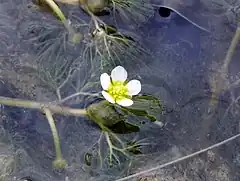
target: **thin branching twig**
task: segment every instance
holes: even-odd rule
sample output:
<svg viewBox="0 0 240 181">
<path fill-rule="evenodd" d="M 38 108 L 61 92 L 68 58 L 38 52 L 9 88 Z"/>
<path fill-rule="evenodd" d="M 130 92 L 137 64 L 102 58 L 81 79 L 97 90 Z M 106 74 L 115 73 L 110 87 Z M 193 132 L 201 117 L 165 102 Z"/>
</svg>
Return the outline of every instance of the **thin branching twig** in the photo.
<svg viewBox="0 0 240 181">
<path fill-rule="evenodd" d="M 172 161 L 166 163 L 147 170 L 142 171 L 128 176 L 120 179 L 114 180 L 117 181 L 123 181 L 140 176 L 146 174 L 147 174 L 154 171 L 167 167 L 185 160 L 188 159 L 192 158 L 203 153 L 208 151 L 209 150 L 216 148 L 223 145 L 240 137 L 240 133 L 223 141 L 206 148 L 199 151 L 193 153 L 186 156 L 181 157 Z"/>
</svg>

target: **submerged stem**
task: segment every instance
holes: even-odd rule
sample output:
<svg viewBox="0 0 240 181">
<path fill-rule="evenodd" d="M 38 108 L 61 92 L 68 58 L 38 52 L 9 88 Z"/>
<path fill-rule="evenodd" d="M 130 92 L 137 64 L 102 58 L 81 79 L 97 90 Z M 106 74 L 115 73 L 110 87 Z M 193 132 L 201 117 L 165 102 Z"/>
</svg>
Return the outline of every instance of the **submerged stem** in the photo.
<svg viewBox="0 0 240 181">
<path fill-rule="evenodd" d="M 229 48 L 226 56 L 224 60 L 223 70 L 227 71 L 228 66 L 230 62 L 235 51 L 237 45 L 240 39 L 240 27 L 238 27 L 234 36 L 231 42 L 231 44 Z M 226 73 L 225 71 L 224 73 Z"/>
<path fill-rule="evenodd" d="M 26 108 L 44 110 L 42 109 L 47 108 L 53 113 L 57 113 L 65 115 L 82 116 L 87 116 L 87 113 L 85 109 L 74 109 L 67 107 L 60 106 L 48 103 L 43 103 L 32 101 L 19 99 L 4 97 L 0 96 L 0 104 L 6 105 L 8 106 L 21 107 Z"/>
<path fill-rule="evenodd" d="M 54 119 L 53 118 L 52 114 L 50 110 L 46 108 L 44 108 L 44 111 L 48 120 L 48 122 L 50 126 L 53 137 L 55 147 L 56 157 L 54 161 L 53 162 L 53 166 L 56 168 L 65 168 L 67 164 L 65 160 L 62 157 L 62 155 L 60 145 L 60 141 L 57 130 Z"/>
<path fill-rule="evenodd" d="M 56 154 L 56 159 L 61 159 L 62 157 L 62 155 L 60 147 L 60 143 L 58 134 L 56 126 L 51 112 L 49 109 L 44 109 L 44 111 L 48 120 L 50 126 L 54 141 L 55 148 Z"/>
<path fill-rule="evenodd" d="M 80 33 L 76 33 L 74 29 L 71 25 L 71 24 L 70 20 L 67 19 L 61 10 L 56 3 L 52 0 L 44 0 L 49 6 L 52 10 L 54 12 L 64 25 L 65 27 L 68 31 L 71 38 L 72 43 L 79 43 L 82 38 L 82 34 Z"/>
<path fill-rule="evenodd" d="M 52 0 L 44 0 L 50 7 L 55 14 L 56 12 L 56 14 L 63 23 L 67 21 L 65 20 L 67 20 L 65 16 L 56 3 Z"/>
<path fill-rule="evenodd" d="M 108 144 L 109 150 L 109 154 L 110 164 L 112 164 L 112 160 L 113 150 L 113 146 L 108 133 L 106 132 L 105 131 L 105 136 Z"/>
<path fill-rule="evenodd" d="M 227 77 L 228 67 L 230 63 L 236 49 L 238 43 L 240 39 L 240 26 L 238 26 L 238 27 L 233 38 L 229 47 L 227 53 L 223 62 L 223 64 L 220 71 L 221 71 L 219 75 L 217 74 L 213 84 L 213 89 L 216 89 L 212 92 L 216 92 L 216 94 L 212 94 L 211 103 L 210 101 L 211 106 L 215 107 L 216 103 L 217 103 L 216 98 L 218 95 L 222 90 L 225 91 L 231 88 L 232 87 L 228 84 L 229 85 L 225 86 L 226 84 L 225 82 L 229 83 L 229 80 L 228 82 Z"/>
</svg>

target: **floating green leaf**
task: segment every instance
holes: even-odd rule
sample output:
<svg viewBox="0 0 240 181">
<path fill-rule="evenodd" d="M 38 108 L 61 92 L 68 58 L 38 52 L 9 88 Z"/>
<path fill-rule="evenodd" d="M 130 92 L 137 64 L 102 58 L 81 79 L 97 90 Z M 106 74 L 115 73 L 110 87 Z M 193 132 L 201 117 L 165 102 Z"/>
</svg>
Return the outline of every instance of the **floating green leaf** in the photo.
<svg viewBox="0 0 240 181">
<path fill-rule="evenodd" d="M 120 115 L 116 110 L 114 106 L 114 105 L 111 104 L 104 100 L 97 103 L 91 104 L 87 109 L 87 113 L 90 119 L 97 123 L 101 128 L 102 124 L 104 126 L 112 126 L 118 122 L 123 121 L 124 121 L 124 116 Z"/>
<path fill-rule="evenodd" d="M 126 121 L 126 120 L 125 116 L 119 113 L 116 109 L 114 105 L 104 100 L 104 101 L 99 102 L 94 104 L 91 104 L 87 109 L 87 113 L 89 118 L 99 125 L 99 126 L 103 131 L 107 131 L 107 132 L 111 131 L 114 133 L 124 134 L 128 133 L 137 132 L 139 131 L 139 127 Z"/>
<path fill-rule="evenodd" d="M 148 119 L 153 122 L 157 121 L 156 115 L 162 112 L 162 106 L 160 102 L 159 98 L 156 97 L 151 95 L 139 95 L 141 96 L 136 96 L 133 101 L 134 101 L 134 104 L 130 107 L 121 107 L 120 109 L 126 114 L 133 114 L 137 116 L 144 117 Z"/>
</svg>

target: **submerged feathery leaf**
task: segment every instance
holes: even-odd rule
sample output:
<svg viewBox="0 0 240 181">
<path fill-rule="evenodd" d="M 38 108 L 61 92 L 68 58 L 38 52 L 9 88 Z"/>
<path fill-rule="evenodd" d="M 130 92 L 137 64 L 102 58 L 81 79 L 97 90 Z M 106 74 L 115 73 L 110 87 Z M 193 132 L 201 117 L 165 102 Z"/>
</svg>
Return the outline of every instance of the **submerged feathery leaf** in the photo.
<svg viewBox="0 0 240 181">
<path fill-rule="evenodd" d="M 146 49 L 142 47 L 139 41 L 135 41 L 131 36 L 128 36 L 120 32 L 113 26 L 104 25 L 100 24 L 98 29 L 94 30 L 92 34 L 93 38 L 91 46 L 95 49 L 95 54 L 97 54 L 100 58 L 100 67 L 102 68 L 110 66 L 110 67 L 114 66 L 127 64 L 131 65 L 132 64 L 137 65 L 135 64 L 143 63 L 140 58 L 141 57 L 142 58 L 149 54 L 149 53 Z M 130 60 L 132 61 L 125 61 L 127 60 L 131 59 Z"/>
<path fill-rule="evenodd" d="M 113 11 L 113 13 L 115 17 L 115 19 L 119 19 L 119 18 L 123 20 L 123 22 L 126 21 L 126 20 L 131 22 L 137 24 L 145 22 L 151 17 L 154 15 L 154 11 L 152 6 L 149 0 L 110 0 Z"/>
</svg>

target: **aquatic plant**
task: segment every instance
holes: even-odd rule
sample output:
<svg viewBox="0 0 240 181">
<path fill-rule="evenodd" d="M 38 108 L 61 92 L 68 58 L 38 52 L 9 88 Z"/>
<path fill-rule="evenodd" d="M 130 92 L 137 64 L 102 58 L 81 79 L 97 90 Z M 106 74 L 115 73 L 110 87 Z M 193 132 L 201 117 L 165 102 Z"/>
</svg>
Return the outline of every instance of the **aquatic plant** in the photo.
<svg viewBox="0 0 240 181">
<path fill-rule="evenodd" d="M 131 33 L 131 36 L 121 32 L 114 27 L 106 24 L 98 17 L 94 14 L 89 6 L 98 6 L 97 2 L 86 1 L 79 2 L 90 17 L 90 22 L 81 19 L 80 14 L 69 14 L 69 18 L 67 19 L 55 2 L 46 1 L 45 4 L 49 5 L 55 15 L 61 21 L 46 21 L 40 26 L 33 24 L 27 25 L 29 29 L 27 32 L 36 32 L 37 35 L 32 38 L 28 39 L 29 43 L 34 45 L 36 48 L 37 56 L 36 61 L 38 65 L 37 70 L 39 79 L 53 90 L 55 91 L 60 101 L 61 98 L 60 89 L 69 86 L 73 87 L 77 86 L 76 90 L 80 91 L 89 86 L 89 84 L 80 88 L 79 84 L 86 80 L 77 81 L 77 75 L 82 74 L 78 71 L 84 67 L 89 67 L 90 69 L 88 76 L 92 78 L 87 80 L 93 85 L 98 81 L 96 76 L 93 77 L 92 72 L 99 73 L 103 70 L 119 65 L 126 65 L 147 64 L 141 60 L 144 56 L 149 56 L 150 54 L 140 43 L 138 39 Z M 36 19 L 44 20 L 45 18 L 39 15 Z M 80 54 L 76 55 L 76 49 L 82 50 Z M 78 85 L 73 85 L 71 80 L 76 80 Z M 131 59 L 131 61 L 126 61 L 127 59 Z M 124 50 L 128 49 L 127 52 Z"/>
<path fill-rule="evenodd" d="M 93 26 L 91 33 L 91 39 L 86 45 L 86 47 L 83 53 L 83 57 L 90 59 L 92 67 L 98 65 L 97 67 L 101 70 L 108 68 L 114 67 L 118 65 L 130 66 L 139 65 L 147 65 L 142 59 L 146 57 L 150 57 L 151 55 L 149 51 L 141 44 L 138 38 L 134 33 L 128 34 L 120 31 L 114 26 L 107 25 L 98 18 L 92 16 Z M 125 61 L 129 59 L 132 61 Z M 124 51 L 127 49 L 129 51 Z"/>
<path fill-rule="evenodd" d="M 149 0 L 141 0 L 137 1 L 131 0 L 110 0 L 111 3 L 113 14 L 117 23 L 118 19 L 122 20 L 122 22 L 129 22 L 133 23 L 133 22 L 137 25 L 141 23 L 145 22 L 150 18 L 152 17 L 154 13 L 152 4 L 151 3 Z"/>
<path fill-rule="evenodd" d="M 50 126 L 53 136 L 55 146 L 56 156 L 55 160 L 53 162 L 53 168 L 65 168 L 67 165 L 66 161 L 62 157 L 59 138 L 54 119 L 52 115 L 55 113 L 64 115 L 85 116 L 89 118 L 97 124 L 101 129 L 104 133 L 107 143 L 109 147 L 110 163 L 112 164 L 113 160 L 113 156 L 118 160 L 116 155 L 112 151 L 116 150 L 128 156 L 127 151 L 134 148 L 139 147 L 135 144 L 127 147 L 115 133 L 123 134 L 127 133 L 136 132 L 140 131 L 138 126 L 127 121 L 127 117 L 117 111 L 116 108 L 117 108 L 115 104 L 112 105 L 105 101 L 103 101 L 89 105 L 86 109 L 74 109 L 50 103 L 43 103 L 31 101 L 10 98 L 4 97 L 0 97 L 0 104 L 4 105 L 21 107 L 33 109 L 38 109 L 45 114 Z M 123 67 L 119 66 L 112 70 L 111 77 L 113 81 L 125 81 L 127 77 L 127 72 Z M 133 80 L 126 85 L 127 89 L 127 93 L 129 90 L 129 95 L 135 95 L 139 93 L 141 89 L 141 85 L 139 81 Z M 108 87 L 110 83 L 110 77 L 107 77 L 106 72 L 100 76 L 102 87 L 103 85 L 104 89 Z M 117 104 L 124 106 L 129 106 L 133 104 L 132 100 L 128 99 L 123 101 L 121 99 L 117 99 Z M 125 113 L 128 112 L 132 113 L 136 116 L 144 116 L 151 117 L 150 113 L 147 113 L 138 115 L 138 109 L 135 108 L 135 111 L 126 109 L 124 111 Z M 124 92 L 126 88 L 123 83 L 119 88 L 117 84 L 117 91 Z M 121 148 L 116 147 L 112 142 L 112 136 L 121 146 Z M 113 96 L 116 87 L 112 87 L 113 88 L 108 88 L 109 94 Z M 146 101 L 150 101 L 153 99 L 149 97 Z M 104 96 L 109 102 L 109 97 Z M 156 109 L 161 110 L 161 105 Z M 112 103 L 116 103 L 111 101 L 110 101 Z M 150 119 L 152 121 L 156 121 L 151 119 Z M 112 85 L 116 86 L 116 84 Z M 87 93 L 84 95 L 88 95 Z"/>
<path fill-rule="evenodd" d="M 132 80 L 127 83 L 127 71 L 121 66 L 131 60 L 134 64 L 135 61 L 141 62 L 139 55 L 146 53 L 146 50 L 140 47 L 135 38 L 127 34 L 122 32 L 114 26 L 109 26 L 95 14 L 109 6 L 113 8 L 114 13 L 118 12 L 126 18 L 137 22 L 146 20 L 147 18 L 144 13 L 150 12 L 152 9 L 151 5 L 145 1 L 131 1 L 113 0 L 106 4 L 102 1 L 104 4 L 92 6 L 85 1 L 81 1 L 82 8 L 86 11 L 90 18 L 90 22 L 80 21 L 73 21 L 65 17 L 58 6 L 52 1 L 46 1 L 61 21 L 55 21 L 55 27 L 53 22 L 44 22 L 42 27 L 37 27 L 40 35 L 30 40 L 37 47 L 38 57 L 37 56 L 39 78 L 53 89 L 57 93 L 58 99 L 52 102 L 40 102 L 4 97 L 0 97 L 0 105 L 14 106 L 32 109 L 37 109 L 43 113 L 48 121 L 52 134 L 54 142 L 56 156 L 52 166 L 55 168 L 67 168 L 67 163 L 61 152 L 60 142 L 54 118 L 54 114 L 59 114 L 67 116 L 84 117 L 90 121 L 94 122 L 101 133 L 98 140 L 85 154 L 85 164 L 91 167 L 93 154 L 91 149 L 94 147 L 100 147 L 103 140 L 107 147 L 105 151 L 107 154 L 102 157 L 102 151 L 98 149 L 97 157 L 100 159 L 101 165 L 106 162 L 108 166 L 121 165 L 124 159 L 130 159 L 137 154 L 142 154 L 141 148 L 149 143 L 142 140 L 123 139 L 124 134 L 136 133 L 140 131 L 143 125 L 139 118 L 155 123 L 159 121 L 158 117 L 162 112 L 162 104 L 159 98 L 153 95 L 144 94 L 138 95 L 142 88 L 140 81 L 136 80 Z M 118 180 L 125 180 L 174 164 L 178 162 L 195 156 L 222 145 L 239 137 L 239 134 L 215 145 L 181 158 L 145 171 L 128 176 Z M 65 103 L 70 100 L 77 100 L 79 96 L 92 96 L 101 99 L 89 104 L 83 108 L 72 108 Z M 239 40 L 239 27 L 224 61 L 224 71 L 225 73 L 232 56 Z M 93 87 L 99 91 L 100 84 L 102 87 L 102 98 L 99 93 L 84 92 Z M 74 93 L 67 92 L 67 97 L 62 89 L 66 85 L 74 90 Z M 71 55 L 73 49 L 79 49 L 78 59 Z M 86 82 L 82 83 L 81 76 L 85 69 L 87 76 Z M 30 31 L 35 30 L 36 26 L 29 25 Z M 111 76 L 103 72 L 107 72 L 112 69 Z M 89 3 L 94 3 L 94 1 L 87 1 Z"/>
</svg>

